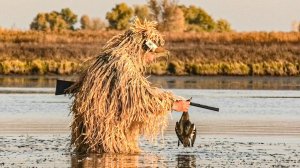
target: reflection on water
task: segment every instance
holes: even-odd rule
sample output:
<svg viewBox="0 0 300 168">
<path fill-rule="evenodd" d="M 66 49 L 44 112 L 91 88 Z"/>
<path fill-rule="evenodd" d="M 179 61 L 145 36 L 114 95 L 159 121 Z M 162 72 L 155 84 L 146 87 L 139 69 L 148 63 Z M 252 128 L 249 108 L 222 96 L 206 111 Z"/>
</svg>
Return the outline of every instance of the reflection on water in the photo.
<svg viewBox="0 0 300 168">
<path fill-rule="evenodd" d="M 194 155 L 177 155 L 177 168 L 195 168 L 197 164 L 196 163 L 196 156 Z"/>
<path fill-rule="evenodd" d="M 75 80 L 77 78 L 74 76 L 60 76 L 62 77 L 56 76 L 1 76 L 0 74 L 0 87 L 32 87 L 36 88 L 47 87 L 55 87 L 56 81 L 56 79 Z"/>
<path fill-rule="evenodd" d="M 198 89 L 265 89 L 296 90 L 300 89 L 300 77 L 243 77 L 221 76 L 187 76 L 183 77 L 167 76 L 151 76 L 149 79 L 152 83 L 159 87 L 167 88 Z M 78 78 L 75 76 L 30 76 L 26 77 L 22 76 L 0 76 L 0 87 L 55 87 L 56 79 L 71 80 L 75 80 Z"/>
<path fill-rule="evenodd" d="M 249 90 L 256 89 L 262 90 L 260 89 L 289 90 L 300 90 L 300 77 L 256 77 L 234 76 L 199 76 L 177 77 L 158 77 L 152 76 L 150 79 L 153 83 L 164 88 L 169 88 L 192 89 L 245 89 Z"/>
<path fill-rule="evenodd" d="M 139 155 L 131 155 L 113 154 L 92 154 L 83 156 L 77 155 L 73 155 L 71 159 L 71 167 L 83 168 L 98 167 L 100 164 L 101 166 L 102 167 L 138 167 L 138 163 Z"/>
<path fill-rule="evenodd" d="M 97 167 L 101 165 L 101 167 L 123 167 L 127 168 L 140 167 L 165 167 L 188 168 L 193 168 L 197 167 L 196 161 L 196 157 L 195 155 L 181 154 L 176 155 L 176 161 L 174 161 L 166 162 L 167 158 L 161 158 L 160 156 L 151 154 L 132 155 L 114 154 L 97 154 L 81 155 L 77 155 L 73 154 L 71 157 L 71 167 L 82 168 L 86 168 Z"/>
</svg>

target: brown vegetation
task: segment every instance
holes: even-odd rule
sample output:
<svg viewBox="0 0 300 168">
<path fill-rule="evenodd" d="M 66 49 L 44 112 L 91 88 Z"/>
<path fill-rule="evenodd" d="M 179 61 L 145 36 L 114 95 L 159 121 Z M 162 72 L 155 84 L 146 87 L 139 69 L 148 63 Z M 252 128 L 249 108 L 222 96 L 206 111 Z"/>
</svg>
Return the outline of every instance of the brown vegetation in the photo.
<svg viewBox="0 0 300 168">
<path fill-rule="evenodd" d="M 193 33 L 165 33 L 166 47 L 171 50 L 172 56 L 168 62 L 158 60 L 149 70 L 152 74 L 166 75 L 164 74 L 186 75 L 190 74 L 199 75 L 300 75 L 300 34 L 295 32 L 293 33 L 258 32 L 244 33 Z M 100 52 L 101 48 L 108 39 L 120 32 L 116 31 L 78 31 L 48 32 L 26 31 L 0 30 L 0 74 L 71 74 L 75 72 L 79 69 L 82 62 L 92 57 L 97 56 Z"/>
</svg>

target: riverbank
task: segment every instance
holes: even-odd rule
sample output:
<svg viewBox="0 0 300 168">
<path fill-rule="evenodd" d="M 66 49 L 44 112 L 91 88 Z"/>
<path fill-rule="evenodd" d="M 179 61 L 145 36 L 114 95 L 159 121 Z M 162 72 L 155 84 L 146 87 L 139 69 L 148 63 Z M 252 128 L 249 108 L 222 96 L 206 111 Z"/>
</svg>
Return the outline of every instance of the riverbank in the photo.
<svg viewBox="0 0 300 168">
<path fill-rule="evenodd" d="M 234 76 L 179 76 L 161 76 L 151 75 L 148 79 L 154 86 L 161 87 L 167 89 L 174 89 L 172 88 L 181 89 L 228 89 L 251 90 L 300 90 L 300 78 L 295 76 Z M 67 76 L 55 75 L 45 75 L 41 76 L 37 75 L 0 75 L 0 87 L 9 88 L 9 87 L 14 88 L 18 87 L 21 88 L 35 87 L 36 88 L 54 88 L 51 90 L 54 94 L 54 89 L 56 85 L 56 80 L 59 79 L 63 80 L 74 81 L 78 79 L 78 76 L 74 75 Z M 0 90 L 0 92 L 5 92 L 5 90 Z"/>
<path fill-rule="evenodd" d="M 262 76 L 266 75 L 271 76 L 295 76 L 300 75 L 300 33 L 266 32 L 232 33 L 190 33 L 175 33 L 177 34 L 164 33 L 166 42 L 166 48 L 170 50 L 172 56 L 168 61 L 162 60 L 151 65 L 148 69 L 148 73 L 158 75 L 236 75 L 249 76 L 253 75 Z M 22 31 L 6 30 L 0 30 L 0 74 L 21 74 L 28 75 L 37 74 L 41 75 L 48 74 L 54 74 L 69 75 L 80 71 L 83 62 L 98 55 L 106 41 L 120 32 L 114 31 L 71 31 L 55 33 L 51 32 Z"/>
</svg>

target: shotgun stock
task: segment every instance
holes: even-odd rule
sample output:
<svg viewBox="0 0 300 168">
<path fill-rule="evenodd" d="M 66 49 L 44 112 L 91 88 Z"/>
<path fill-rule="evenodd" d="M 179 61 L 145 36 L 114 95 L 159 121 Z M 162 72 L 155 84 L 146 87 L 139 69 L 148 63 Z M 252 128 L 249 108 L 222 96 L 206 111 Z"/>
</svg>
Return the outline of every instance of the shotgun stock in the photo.
<svg viewBox="0 0 300 168">
<path fill-rule="evenodd" d="M 56 86 L 55 95 L 59 95 L 66 94 L 66 89 L 70 88 L 69 87 L 75 83 L 76 82 L 71 81 L 59 80 L 56 81 Z"/>
</svg>

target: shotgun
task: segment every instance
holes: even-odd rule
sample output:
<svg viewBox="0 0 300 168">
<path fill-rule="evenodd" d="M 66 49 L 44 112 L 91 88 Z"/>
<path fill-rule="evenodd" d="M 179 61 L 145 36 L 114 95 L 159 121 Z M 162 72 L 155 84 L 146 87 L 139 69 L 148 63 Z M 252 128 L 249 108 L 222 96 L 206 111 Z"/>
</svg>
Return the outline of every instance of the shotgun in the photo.
<svg viewBox="0 0 300 168">
<path fill-rule="evenodd" d="M 59 80 L 57 80 L 56 85 L 55 95 L 61 95 L 66 94 L 66 89 L 67 89 L 76 82 L 71 81 Z M 200 104 L 198 103 L 190 102 L 190 105 L 193 106 L 206 109 L 219 112 L 219 108 L 209 106 Z"/>
<path fill-rule="evenodd" d="M 61 95 L 66 94 L 66 89 L 67 89 L 76 82 L 71 81 L 59 80 L 56 81 L 56 86 L 55 95 Z"/>
</svg>

